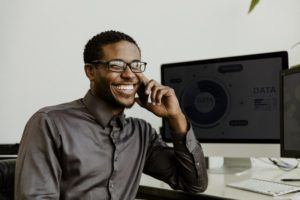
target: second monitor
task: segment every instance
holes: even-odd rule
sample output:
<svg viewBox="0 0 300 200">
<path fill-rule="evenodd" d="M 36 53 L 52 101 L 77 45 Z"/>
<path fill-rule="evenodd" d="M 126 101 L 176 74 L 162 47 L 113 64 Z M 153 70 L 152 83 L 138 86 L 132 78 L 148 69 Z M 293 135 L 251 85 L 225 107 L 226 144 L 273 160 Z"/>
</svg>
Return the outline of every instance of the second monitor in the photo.
<svg viewBox="0 0 300 200">
<path fill-rule="evenodd" d="M 267 143 L 272 144 L 279 144 L 280 134 L 280 71 L 288 68 L 288 56 L 286 51 L 264 53 L 212 59 L 164 64 L 161 67 L 162 84 L 167 85 L 174 88 L 182 109 L 193 126 L 197 139 L 203 143 L 239 143 L 263 144 Z M 163 121 L 162 136 L 165 141 L 171 141 L 170 131 L 165 122 Z"/>
</svg>

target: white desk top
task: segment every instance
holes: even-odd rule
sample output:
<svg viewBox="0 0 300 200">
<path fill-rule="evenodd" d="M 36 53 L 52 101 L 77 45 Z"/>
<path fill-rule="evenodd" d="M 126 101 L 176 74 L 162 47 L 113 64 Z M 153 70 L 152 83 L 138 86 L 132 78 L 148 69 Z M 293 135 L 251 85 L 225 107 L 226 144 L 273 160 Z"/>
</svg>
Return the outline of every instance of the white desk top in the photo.
<svg viewBox="0 0 300 200">
<path fill-rule="evenodd" d="M 208 170 L 209 180 L 209 184 L 207 190 L 203 194 L 219 197 L 223 197 L 235 199 L 246 200 L 286 200 L 290 199 L 295 196 L 300 196 L 300 192 L 281 196 L 277 197 L 273 197 L 266 195 L 256 193 L 228 187 L 225 185 L 228 183 L 250 178 L 257 178 L 269 180 L 278 181 L 283 178 L 300 178 L 300 169 L 293 170 L 289 172 L 283 171 L 274 166 L 270 166 L 256 167 L 254 165 L 251 169 L 238 174 L 220 174 L 212 173 Z M 144 174 L 141 181 L 141 185 L 153 187 L 157 187 L 165 189 L 172 189 L 168 185 L 162 182 L 152 178 Z M 293 182 L 291 183 L 300 186 L 300 182 Z"/>
</svg>

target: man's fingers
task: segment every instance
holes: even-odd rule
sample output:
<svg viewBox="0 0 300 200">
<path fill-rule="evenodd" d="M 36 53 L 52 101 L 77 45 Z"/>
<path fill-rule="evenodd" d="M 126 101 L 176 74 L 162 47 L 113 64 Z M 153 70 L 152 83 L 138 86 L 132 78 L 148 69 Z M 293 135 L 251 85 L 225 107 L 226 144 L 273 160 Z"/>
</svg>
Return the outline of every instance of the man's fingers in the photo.
<svg viewBox="0 0 300 200">
<path fill-rule="evenodd" d="M 157 97 L 157 93 L 164 88 L 162 87 L 164 86 L 154 86 L 153 88 L 152 86 L 151 94 L 150 98 L 151 96 L 151 101 L 155 104 L 159 102 L 159 99 Z"/>
<path fill-rule="evenodd" d="M 169 88 L 165 87 L 157 91 L 156 96 L 156 104 L 161 105 L 163 96 L 166 96 L 164 95 L 168 94 L 169 90 Z"/>
</svg>

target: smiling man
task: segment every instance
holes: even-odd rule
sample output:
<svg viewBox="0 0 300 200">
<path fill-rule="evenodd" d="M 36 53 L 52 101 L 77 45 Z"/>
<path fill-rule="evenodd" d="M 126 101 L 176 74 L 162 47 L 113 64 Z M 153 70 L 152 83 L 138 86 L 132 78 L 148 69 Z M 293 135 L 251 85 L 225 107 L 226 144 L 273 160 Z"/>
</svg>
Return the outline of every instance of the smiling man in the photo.
<svg viewBox="0 0 300 200">
<path fill-rule="evenodd" d="M 131 200 L 135 198 L 142 173 L 150 175 L 167 183 L 174 189 L 192 192 L 203 192 L 207 186 L 207 175 L 201 146 L 194 137 L 193 131 L 181 110 L 177 99 L 174 90 L 144 76 L 146 62 L 141 61 L 141 52 L 136 42 L 129 36 L 123 33 L 115 31 L 106 31 L 95 36 L 86 44 L 84 52 L 85 71 L 90 83 L 90 89 L 83 98 L 68 103 L 44 108 L 35 113 L 30 119 L 26 125 L 20 145 L 16 168 L 15 191 L 15 198 L 19 200 L 28 199 L 32 200 L 37 199 L 94 200 Z M 156 115 L 166 119 L 172 131 L 174 148 L 169 148 L 146 120 L 124 116 L 124 109 L 132 107 L 135 102 Z M 140 96 L 149 96 L 149 101 L 143 101 L 135 95 L 139 92 Z"/>
</svg>

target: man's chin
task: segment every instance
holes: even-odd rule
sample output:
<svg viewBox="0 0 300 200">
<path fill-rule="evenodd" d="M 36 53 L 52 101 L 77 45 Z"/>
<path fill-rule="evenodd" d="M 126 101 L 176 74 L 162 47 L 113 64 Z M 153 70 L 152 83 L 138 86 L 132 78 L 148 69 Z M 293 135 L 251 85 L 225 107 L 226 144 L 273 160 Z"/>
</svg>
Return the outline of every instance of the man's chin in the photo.
<svg viewBox="0 0 300 200">
<path fill-rule="evenodd" d="M 135 103 L 134 99 L 133 101 L 129 102 L 126 102 L 118 101 L 118 104 L 123 107 L 127 109 L 132 108 Z"/>
<path fill-rule="evenodd" d="M 125 106 L 126 109 L 129 109 L 133 107 L 134 103 L 133 104 Z"/>
<path fill-rule="evenodd" d="M 126 109 L 128 109 L 132 108 L 135 103 L 135 101 L 131 102 L 133 103 L 123 104 Z"/>
</svg>

